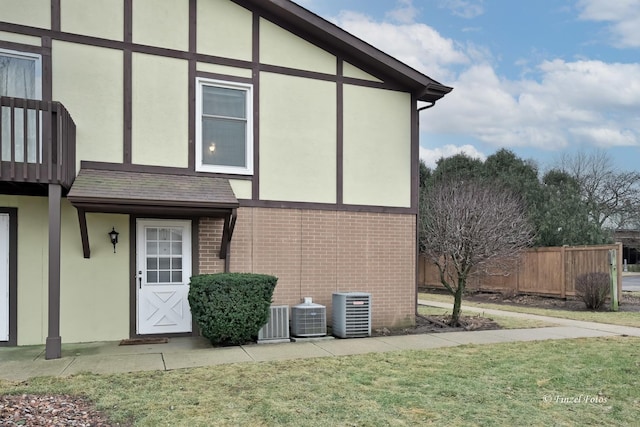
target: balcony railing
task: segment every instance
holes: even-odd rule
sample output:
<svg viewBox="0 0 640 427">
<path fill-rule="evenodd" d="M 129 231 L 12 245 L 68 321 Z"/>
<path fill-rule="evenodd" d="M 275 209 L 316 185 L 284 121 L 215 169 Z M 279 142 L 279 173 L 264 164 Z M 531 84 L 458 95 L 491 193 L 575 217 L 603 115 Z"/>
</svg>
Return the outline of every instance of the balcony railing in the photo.
<svg viewBox="0 0 640 427">
<path fill-rule="evenodd" d="M 44 101 L 6 97 L 0 97 L 0 181 L 20 183 L 59 184 L 68 189 L 75 178 L 75 124 L 68 112 L 60 102 Z"/>
</svg>

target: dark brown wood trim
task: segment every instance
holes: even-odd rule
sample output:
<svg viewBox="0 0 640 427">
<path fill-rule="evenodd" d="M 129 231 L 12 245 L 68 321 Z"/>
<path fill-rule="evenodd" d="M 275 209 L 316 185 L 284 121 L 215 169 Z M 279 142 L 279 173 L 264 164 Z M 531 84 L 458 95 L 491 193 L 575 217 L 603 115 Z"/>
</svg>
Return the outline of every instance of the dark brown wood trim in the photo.
<svg viewBox="0 0 640 427">
<path fill-rule="evenodd" d="M 252 69 L 253 63 L 248 61 L 236 59 L 203 54 L 200 53 L 195 55 L 198 62 L 207 63 L 232 67 L 239 68 Z"/>
<path fill-rule="evenodd" d="M 267 208 L 290 209 L 318 210 L 331 211 L 361 212 L 399 214 L 416 215 L 417 211 L 413 208 L 376 206 L 362 205 L 351 205 L 345 204 L 338 206 L 333 204 L 306 202 L 276 201 L 239 199 L 240 207 L 256 207 Z"/>
<path fill-rule="evenodd" d="M 82 245 L 83 251 L 83 256 L 86 260 L 90 258 L 90 248 L 88 234 L 87 224 L 86 217 L 86 213 L 84 209 L 77 209 L 81 238 Z"/>
<path fill-rule="evenodd" d="M 214 177 L 238 180 L 249 180 L 253 179 L 252 176 L 227 174 L 222 174 L 203 172 L 197 172 L 187 168 L 169 167 L 148 165 L 126 164 L 102 162 L 88 161 L 81 161 L 81 169 L 86 169 L 107 170 L 133 172 L 169 174 L 174 175 L 200 176 L 207 177 Z"/>
<path fill-rule="evenodd" d="M 226 217 L 223 226 L 223 235 L 221 247 L 220 252 L 220 258 L 224 260 L 224 273 L 230 273 L 231 248 L 232 238 L 236 223 L 237 219 L 237 209 L 233 209 L 231 214 L 227 221 Z"/>
<path fill-rule="evenodd" d="M 337 131 L 336 140 L 336 203 L 340 207 L 343 203 L 343 183 L 344 179 L 343 168 L 344 146 L 344 96 L 343 73 L 344 60 L 338 59 L 337 62 L 337 82 L 336 86 L 337 94 L 337 108 L 336 127 Z"/>
<path fill-rule="evenodd" d="M 123 5 L 123 39 L 125 43 L 132 43 L 133 21 L 133 0 L 124 0 Z"/>
<path fill-rule="evenodd" d="M 189 51 L 191 55 L 188 66 L 188 168 L 194 170 L 196 167 L 195 163 L 196 151 L 195 145 L 196 135 L 195 131 L 196 125 L 196 119 L 195 115 L 196 107 L 196 85 L 195 81 L 196 77 L 197 61 L 195 58 L 197 50 L 197 0 L 189 0 Z"/>
<path fill-rule="evenodd" d="M 61 0 L 51 0 L 51 27 L 52 31 L 61 31 Z"/>
<path fill-rule="evenodd" d="M 123 164 L 132 164 L 132 94 L 133 90 L 132 75 L 132 52 L 126 49 L 123 53 Z"/>
<path fill-rule="evenodd" d="M 51 57 L 52 39 L 49 37 L 42 37 L 41 41 L 43 49 L 41 53 L 42 57 L 42 100 L 47 101 L 52 101 L 52 55 Z M 49 129 L 43 129 L 44 133 Z M 45 122 L 44 126 L 46 126 Z"/>
<path fill-rule="evenodd" d="M 110 40 L 89 36 L 67 33 L 52 33 L 51 31 L 38 28 L 0 22 L 0 31 L 5 31 L 41 37 L 53 37 L 57 40 L 87 45 L 121 50 L 187 60 L 194 59 L 194 53 L 171 49 L 137 44 L 133 43 L 129 40 L 122 41 Z M 298 77 L 316 79 L 327 81 L 336 81 L 335 75 L 266 64 L 259 64 L 259 59 L 254 59 L 254 63 L 234 59 L 201 54 L 195 54 L 195 60 L 199 62 L 216 64 L 248 69 L 253 69 L 255 74 L 256 68 L 262 71 Z M 344 83 L 360 86 L 393 90 L 405 91 L 409 92 L 411 89 L 401 85 L 392 83 L 392 81 L 378 82 L 354 78 L 344 77 Z M 125 14 L 125 38 L 131 37 L 130 19 L 127 19 Z M 254 34 L 254 46 L 257 40 L 259 47 L 259 34 Z M 132 0 L 125 0 L 125 12 L 127 9 L 127 4 Z"/>
<path fill-rule="evenodd" d="M 131 164 L 132 160 L 132 94 L 133 90 L 132 61 L 132 53 L 131 49 L 124 47 L 123 52 L 123 164 Z M 123 7 L 124 22 L 123 33 L 123 39 L 127 46 L 132 42 L 132 0 L 124 0 Z"/>
<path fill-rule="evenodd" d="M 129 304 L 129 337 L 132 338 L 137 336 L 137 332 L 136 328 L 137 322 L 137 280 L 138 275 L 136 258 L 137 236 L 137 221 L 138 217 L 131 215 L 129 217 L 129 259 L 130 281 Z"/>
<path fill-rule="evenodd" d="M 0 207 L 0 214 L 9 214 L 9 284 L 8 282 L 9 290 L 9 336 L 8 341 L 4 341 L 0 342 L 0 347 L 7 346 L 17 346 L 18 322 L 18 288 L 17 281 L 18 249 L 18 208 L 6 208 Z"/>
<path fill-rule="evenodd" d="M 40 46 L 36 46 L 23 44 L 0 40 L 0 48 L 5 49 L 28 53 L 38 54 L 43 55 L 50 52 L 50 49 L 45 48 Z"/>
<path fill-rule="evenodd" d="M 252 25 L 252 56 L 253 66 L 252 70 L 253 78 L 253 165 L 253 172 L 254 178 L 252 181 L 252 199 L 257 201 L 260 197 L 260 69 L 259 65 L 260 59 L 260 16 L 254 11 Z"/>
<path fill-rule="evenodd" d="M 61 248 L 61 186 L 57 184 L 49 184 L 48 207 L 48 225 L 49 231 L 48 254 L 48 335 L 46 339 L 45 359 L 57 359 L 61 357 L 60 314 L 60 270 Z"/>
</svg>

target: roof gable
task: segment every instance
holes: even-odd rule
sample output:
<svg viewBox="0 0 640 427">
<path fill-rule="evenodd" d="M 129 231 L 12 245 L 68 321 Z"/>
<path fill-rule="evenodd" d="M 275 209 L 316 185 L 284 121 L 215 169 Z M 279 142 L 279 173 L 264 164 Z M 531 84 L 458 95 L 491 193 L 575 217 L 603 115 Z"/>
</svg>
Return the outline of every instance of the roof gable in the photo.
<svg viewBox="0 0 640 427">
<path fill-rule="evenodd" d="M 383 75 L 387 79 L 393 80 L 416 95 L 417 99 L 428 102 L 435 102 L 451 91 L 452 87 L 447 87 L 358 38 L 330 22 L 289 0 L 231 0 L 236 3 L 259 13 L 268 19 L 283 26 L 299 35 L 303 35 L 308 40 L 339 55 L 355 66 L 360 68 L 365 72 L 377 75 Z"/>
</svg>

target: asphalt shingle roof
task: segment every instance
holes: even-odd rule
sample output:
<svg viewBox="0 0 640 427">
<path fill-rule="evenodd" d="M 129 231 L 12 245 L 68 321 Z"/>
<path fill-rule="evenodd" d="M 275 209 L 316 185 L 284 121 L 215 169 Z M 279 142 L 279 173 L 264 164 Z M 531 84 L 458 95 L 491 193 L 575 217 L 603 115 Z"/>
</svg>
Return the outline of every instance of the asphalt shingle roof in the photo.
<svg viewBox="0 0 640 427">
<path fill-rule="evenodd" d="M 193 175 L 179 175 L 94 169 L 81 169 L 67 196 L 71 203 L 129 204 L 133 205 L 208 208 L 233 208 L 238 207 L 238 202 L 228 180 L 224 178 Z"/>
</svg>

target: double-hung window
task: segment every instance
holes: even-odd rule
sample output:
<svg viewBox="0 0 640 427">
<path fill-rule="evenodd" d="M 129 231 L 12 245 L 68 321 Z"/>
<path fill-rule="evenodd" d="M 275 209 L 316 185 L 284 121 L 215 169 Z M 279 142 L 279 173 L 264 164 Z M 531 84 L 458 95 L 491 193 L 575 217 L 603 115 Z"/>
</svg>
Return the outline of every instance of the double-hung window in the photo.
<svg viewBox="0 0 640 427">
<path fill-rule="evenodd" d="M 196 105 L 196 171 L 251 175 L 253 171 L 252 102 L 252 85 L 197 78 Z"/>
<path fill-rule="evenodd" d="M 0 48 L 0 96 L 27 99 L 41 99 L 41 55 L 13 51 Z M 13 114 L 14 118 L 12 124 L 10 107 L 6 106 L 0 109 L 0 121 L 2 129 L 0 136 L 1 148 L 0 160 L 10 161 L 12 152 L 11 141 L 13 128 L 14 161 L 24 162 L 25 142 L 27 147 L 27 162 L 36 162 L 36 111 L 28 110 L 26 116 L 26 127 L 24 111 L 20 108 L 15 108 Z"/>
</svg>

